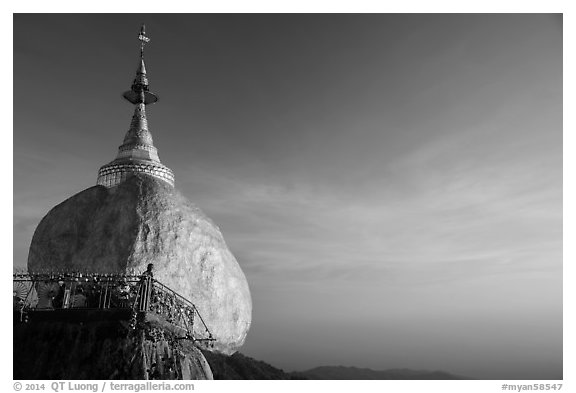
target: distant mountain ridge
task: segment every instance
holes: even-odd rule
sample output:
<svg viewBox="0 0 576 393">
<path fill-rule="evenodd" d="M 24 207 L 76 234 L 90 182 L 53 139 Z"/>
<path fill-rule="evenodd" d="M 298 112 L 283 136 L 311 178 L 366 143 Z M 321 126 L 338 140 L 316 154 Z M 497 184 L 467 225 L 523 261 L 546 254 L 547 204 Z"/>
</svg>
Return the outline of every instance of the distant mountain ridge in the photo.
<svg viewBox="0 0 576 393">
<path fill-rule="evenodd" d="M 341 366 L 323 366 L 300 372 L 296 372 L 291 374 L 300 374 L 306 379 L 329 380 L 454 380 L 471 379 L 469 378 L 455 375 L 441 371 L 416 370 L 406 369 L 392 369 L 379 371 L 366 368 L 349 367 Z"/>
<path fill-rule="evenodd" d="M 209 364 L 215 380 L 278 380 L 301 379 L 309 379 L 307 378 L 293 378 L 290 373 L 286 373 L 282 370 L 274 367 L 264 362 L 248 357 L 237 352 L 230 356 L 214 353 L 207 351 L 202 351 Z"/>
<path fill-rule="evenodd" d="M 401 369 L 395 369 L 379 371 L 364 368 L 337 366 L 323 366 L 304 371 L 292 372 L 286 372 L 267 363 L 249 357 L 237 352 L 231 356 L 222 355 L 204 351 L 204 355 L 210 366 L 215 380 L 222 380 L 310 380 L 457 380 L 472 379 L 466 377 L 454 375 L 443 371 L 436 371 Z"/>
</svg>

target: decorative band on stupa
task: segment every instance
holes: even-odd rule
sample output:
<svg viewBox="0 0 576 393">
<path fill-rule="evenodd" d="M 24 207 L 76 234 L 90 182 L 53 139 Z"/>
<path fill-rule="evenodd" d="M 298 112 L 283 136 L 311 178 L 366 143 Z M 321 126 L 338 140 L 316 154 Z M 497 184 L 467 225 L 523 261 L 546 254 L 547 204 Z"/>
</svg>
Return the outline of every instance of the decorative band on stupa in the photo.
<svg viewBox="0 0 576 393">
<path fill-rule="evenodd" d="M 129 129 L 114 161 L 101 167 L 98 173 L 97 184 L 109 187 L 117 186 L 133 174 L 143 174 L 155 177 L 166 182 L 174 187 L 174 175 L 172 171 L 161 163 L 156 149 L 153 144 L 152 136 L 149 130 L 146 115 L 146 105 L 152 104 L 159 100 L 154 93 L 149 92 L 148 81 L 144 59 L 144 46 L 149 40 L 145 33 L 145 28 L 143 24 L 138 38 L 141 42 L 140 63 L 136 76 L 130 90 L 122 94 L 125 99 L 135 105 L 135 109 Z"/>
</svg>

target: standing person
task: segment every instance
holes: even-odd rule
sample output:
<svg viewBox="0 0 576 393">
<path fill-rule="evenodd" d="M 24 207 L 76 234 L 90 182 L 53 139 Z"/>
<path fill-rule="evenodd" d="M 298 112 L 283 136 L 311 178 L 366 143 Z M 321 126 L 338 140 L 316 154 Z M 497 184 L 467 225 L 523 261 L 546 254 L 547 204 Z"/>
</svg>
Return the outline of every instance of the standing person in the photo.
<svg viewBox="0 0 576 393">
<path fill-rule="evenodd" d="M 130 298 L 131 294 L 130 291 L 130 287 L 125 280 L 122 280 L 116 290 L 118 299 L 118 307 L 123 308 L 130 308 L 131 304 L 130 303 Z"/>
<path fill-rule="evenodd" d="M 83 292 L 84 292 L 82 287 L 80 285 L 77 289 L 75 294 L 72 299 L 72 308 L 86 308 L 87 306 L 87 299 Z"/>
<path fill-rule="evenodd" d="M 139 311 L 148 311 L 149 305 L 149 301 L 151 294 L 152 290 L 153 270 L 154 265 L 151 262 L 147 267 L 146 271 L 142 273 L 140 282 L 139 297 Z"/>
<path fill-rule="evenodd" d="M 146 276 L 152 278 L 153 278 L 153 267 L 155 266 L 151 263 L 147 265 L 147 270 L 144 272 L 143 272 L 142 276 Z"/>
<path fill-rule="evenodd" d="M 64 281 L 61 280 L 57 283 L 59 284 L 59 288 L 58 293 L 54 299 L 54 307 L 57 308 L 64 308 L 64 299 L 65 295 L 66 285 Z"/>
</svg>

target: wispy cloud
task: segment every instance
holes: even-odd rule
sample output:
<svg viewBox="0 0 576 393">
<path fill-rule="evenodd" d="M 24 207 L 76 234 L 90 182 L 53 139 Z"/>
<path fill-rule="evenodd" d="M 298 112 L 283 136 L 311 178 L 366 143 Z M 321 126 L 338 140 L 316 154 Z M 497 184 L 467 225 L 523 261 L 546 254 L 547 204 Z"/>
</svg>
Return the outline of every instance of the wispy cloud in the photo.
<svg viewBox="0 0 576 393">
<path fill-rule="evenodd" d="M 204 189 L 197 203 L 217 218 L 229 243 L 239 254 L 247 271 L 264 280 L 268 277 L 283 277 L 287 282 L 305 280 L 309 278 L 346 281 L 360 286 L 365 279 L 388 281 L 408 279 L 400 273 L 409 266 L 411 273 L 433 281 L 440 275 L 449 280 L 475 279 L 483 275 L 537 268 L 556 270 L 560 265 L 559 252 L 561 245 L 561 183 L 555 173 L 559 159 L 545 154 L 535 159 L 531 157 L 470 161 L 468 152 L 462 148 L 473 135 L 447 138 L 420 147 L 397 162 L 391 164 L 384 178 L 378 179 L 381 188 L 371 187 L 372 193 L 350 197 L 350 190 L 335 189 L 318 192 L 319 188 L 289 185 L 278 179 L 262 183 L 194 170 L 190 172 L 190 193 L 194 195 L 194 189 Z M 409 191 L 398 197 L 387 190 L 386 176 L 401 176 Z"/>
</svg>

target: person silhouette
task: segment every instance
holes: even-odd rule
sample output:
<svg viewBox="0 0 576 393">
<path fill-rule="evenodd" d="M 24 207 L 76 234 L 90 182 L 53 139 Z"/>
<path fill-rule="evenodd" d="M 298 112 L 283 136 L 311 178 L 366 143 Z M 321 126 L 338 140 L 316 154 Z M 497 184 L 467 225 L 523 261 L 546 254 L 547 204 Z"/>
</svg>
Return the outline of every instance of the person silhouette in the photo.
<svg viewBox="0 0 576 393">
<path fill-rule="evenodd" d="M 151 262 L 147 267 L 146 271 L 142 273 L 140 282 L 139 295 L 139 311 L 148 311 L 150 298 L 152 293 L 153 277 L 153 268 L 154 266 Z"/>
<path fill-rule="evenodd" d="M 144 272 L 143 272 L 142 276 L 151 277 L 152 279 L 153 275 L 153 269 L 154 265 L 151 263 L 147 265 L 147 270 Z"/>
<path fill-rule="evenodd" d="M 87 307 L 87 299 L 83 292 L 84 292 L 82 287 L 78 287 L 76 291 L 76 293 L 73 297 L 72 302 L 72 307 L 75 308 L 83 308 Z"/>
</svg>

